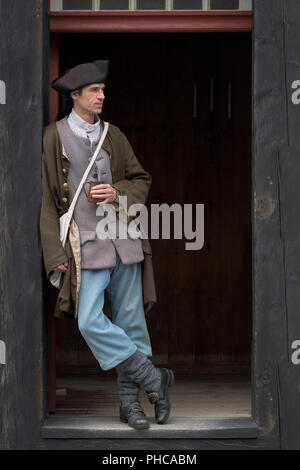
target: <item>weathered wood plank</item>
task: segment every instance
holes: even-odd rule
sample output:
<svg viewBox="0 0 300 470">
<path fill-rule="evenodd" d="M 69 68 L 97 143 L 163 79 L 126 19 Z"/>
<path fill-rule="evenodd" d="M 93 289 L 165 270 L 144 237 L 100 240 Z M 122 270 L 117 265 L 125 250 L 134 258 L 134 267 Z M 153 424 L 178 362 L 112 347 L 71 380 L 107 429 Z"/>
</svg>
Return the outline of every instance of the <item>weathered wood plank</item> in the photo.
<svg viewBox="0 0 300 470">
<path fill-rule="evenodd" d="M 43 439 L 37 445 L 36 449 L 51 450 L 105 450 L 107 453 L 122 450 L 161 450 L 165 451 L 180 450 L 190 450 L 192 454 L 196 450 L 273 450 L 276 444 L 273 439 L 267 441 L 262 435 L 255 439 L 129 439 L 127 438 L 121 439 Z"/>
<path fill-rule="evenodd" d="M 284 247 L 285 287 L 286 309 L 286 336 L 287 350 L 285 355 L 279 363 L 278 375 L 280 414 L 281 446 L 285 449 L 300 449 L 300 413 L 294 411 L 300 409 L 300 366 L 298 357 L 293 355 L 295 349 L 300 349 L 300 318 L 299 314 L 300 298 L 300 240 L 299 236 L 300 226 L 299 218 L 300 204 L 299 190 L 300 172 L 300 142 L 297 142 L 297 146 L 280 146 L 278 152 L 279 177 L 281 184 L 280 202 L 282 227 L 282 236 Z M 294 120 L 289 119 L 291 127 Z"/>
<path fill-rule="evenodd" d="M 263 2 L 254 0 L 253 51 L 253 148 L 253 282 L 254 335 L 253 342 L 253 401 L 254 419 L 264 431 L 265 436 L 275 437 L 278 448 L 280 444 L 280 433 L 278 419 L 278 395 L 277 364 L 286 351 L 286 325 L 284 283 L 284 267 L 279 205 L 279 189 L 277 158 L 277 144 L 288 137 L 284 112 L 285 104 L 283 38 L 284 40 L 282 2 L 267 0 Z"/>
<path fill-rule="evenodd" d="M 44 367 L 43 357 L 42 276 L 41 250 L 39 236 L 39 216 L 41 196 L 41 141 L 43 118 L 47 113 L 47 109 L 43 107 L 48 87 L 46 70 L 48 63 L 43 61 L 43 55 L 47 53 L 47 41 L 45 11 L 46 2 L 31 0 L 25 2 L 0 0 L 1 27 L 0 32 L 0 79 L 6 83 L 6 104 L 0 104 L 0 219 L 1 223 L 0 238 L 0 287 L 1 291 L 0 316 L 0 339 L 5 342 L 7 355 L 6 364 L 0 366 L 1 379 L 0 396 L 0 448 L 8 449 L 32 447 L 39 438 L 39 425 L 42 414 L 42 390 Z"/>
<path fill-rule="evenodd" d="M 257 426 L 251 418 L 213 418 L 199 419 L 178 417 L 170 419 L 164 426 L 155 423 L 153 417 L 149 417 L 150 428 L 146 430 L 135 430 L 121 423 L 118 418 L 114 416 L 110 417 L 97 418 L 93 417 L 84 418 L 78 417 L 62 417 L 57 416 L 48 418 L 42 426 L 41 435 L 42 438 L 47 438 L 66 439 L 70 438 L 74 439 L 99 438 L 97 439 L 121 438 L 146 439 L 144 438 L 161 439 L 183 439 L 216 438 L 220 439 L 233 438 L 256 438 L 258 434 Z"/>
<path fill-rule="evenodd" d="M 259 424 L 263 427 L 266 434 L 272 433 L 278 436 L 278 444 L 283 448 L 300 448 L 300 437 L 299 414 L 293 411 L 300 408 L 299 379 L 299 369 L 290 363 L 292 341 L 299 338 L 300 325 L 299 310 L 300 295 L 299 257 L 300 253 L 299 234 L 300 227 L 299 210 L 300 141 L 299 128 L 299 112 L 291 102 L 292 80 L 299 78 L 299 67 L 298 54 L 300 43 L 299 19 L 300 15 L 300 4 L 294 0 L 255 2 L 254 43 L 254 154 L 254 168 L 253 172 L 255 203 L 254 226 L 254 270 L 255 310 L 254 372 L 256 393 L 254 397 L 255 415 Z"/>
<path fill-rule="evenodd" d="M 278 373 L 279 379 L 279 392 L 280 414 L 281 448 L 289 450 L 300 450 L 300 415 L 299 411 L 300 407 L 300 381 L 299 366 L 284 361 L 280 364 Z"/>
</svg>

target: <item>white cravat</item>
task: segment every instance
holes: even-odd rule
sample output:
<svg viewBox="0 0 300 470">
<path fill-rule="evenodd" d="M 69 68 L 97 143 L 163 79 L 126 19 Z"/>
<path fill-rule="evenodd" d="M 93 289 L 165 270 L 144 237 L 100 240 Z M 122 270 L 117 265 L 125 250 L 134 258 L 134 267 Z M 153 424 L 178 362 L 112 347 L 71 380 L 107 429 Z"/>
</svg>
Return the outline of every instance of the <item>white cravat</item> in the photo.
<svg viewBox="0 0 300 470">
<path fill-rule="evenodd" d="M 100 121 L 99 117 L 95 114 L 96 119 L 97 119 L 96 123 L 92 124 L 89 123 L 83 119 L 72 109 L 72 110 L 67 119 L 67 121 L 72 131 L 81 137 L 89 138 L 91 142 L 91 149 L 92 147 L 92 141 L 98 139 L 100 135 Z M 117 189 L 117 196 L 115 200 L 117 202 L 119 202 L 119 193 Z"/>
<path fill-rule="evenodd" d="M 67 121 L 72 131 L 81 137 L 88 138 L 92 141 L 96 140 L 100 135 L 100 119 L 96 114 L 95 116 L 97 120 L 96 123 L 92 124 L 89 123 L 83 119 L 72 109 L 72 110 L 67 119 Z"/>
</svg>

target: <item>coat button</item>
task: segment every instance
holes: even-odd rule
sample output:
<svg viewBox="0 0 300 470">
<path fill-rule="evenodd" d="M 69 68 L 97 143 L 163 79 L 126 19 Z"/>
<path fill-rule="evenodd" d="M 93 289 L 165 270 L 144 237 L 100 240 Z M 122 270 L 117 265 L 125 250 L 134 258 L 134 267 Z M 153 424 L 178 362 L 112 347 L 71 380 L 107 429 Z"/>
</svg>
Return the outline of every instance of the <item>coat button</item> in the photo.
<svg viewBox="0 0 300 470">
<path fill-rule="evenodd" d="M 68 187 L 68 183 L 65 182 L 63 185 L 64 188 L 67 188 Z"/>
<path fill-rule="evenodd" d="M 68 200 L 65 196 L 64 198 L 63 196 L 62 201 L 66 203 Z"/>
<path fill-rule="evenodd" d="M 63 168 L 62 170 L 65 175 L 67 172 L 66 168 Z"/>
</svg>

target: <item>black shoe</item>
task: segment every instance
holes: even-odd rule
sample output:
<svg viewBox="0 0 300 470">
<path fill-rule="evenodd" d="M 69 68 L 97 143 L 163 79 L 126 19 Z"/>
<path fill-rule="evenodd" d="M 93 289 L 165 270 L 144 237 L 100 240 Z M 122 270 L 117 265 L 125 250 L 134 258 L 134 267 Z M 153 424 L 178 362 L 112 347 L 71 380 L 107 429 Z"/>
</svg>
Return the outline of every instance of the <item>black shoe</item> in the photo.
<svg viewBox="0 0 300 470">
<path fill-rule="evenodd" d="M 140 402 L 134 402 L 125 406 L 120 406 L 120 421 L 124 423 L 128 423 L 129 426 L 135 429 L 145 429 L 149 428 L 149 423 L 141 406 Z"/>
<path fill-rule="evenodd" d="M 174 382 L 174 374 L 172 370 L 164 368 L 160 368 L 161 376 L 161 384 L 160 388 L 158 392 L 151 392 L 147 393 L 148 398 L 151 404 L 155 403 L 155 419 L 156 423 L 160 424 L 164 424 L 168 420 L 170 412 L 171 407 L 169 398 L 168 393 L 168 387 L 172 386 Z"/>
</svg>

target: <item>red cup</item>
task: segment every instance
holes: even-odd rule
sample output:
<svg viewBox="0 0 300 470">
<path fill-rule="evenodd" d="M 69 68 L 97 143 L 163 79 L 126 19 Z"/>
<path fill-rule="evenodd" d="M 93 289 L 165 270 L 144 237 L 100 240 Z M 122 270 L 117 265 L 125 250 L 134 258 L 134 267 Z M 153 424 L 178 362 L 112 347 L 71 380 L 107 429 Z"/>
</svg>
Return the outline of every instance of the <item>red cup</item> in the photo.
<svg viewBox="0 0 300 470">
<path fill-rule="evenodd" d="M 91 191 L 93 188 L 93 187 L 104 183 L 101 181 L 89 181 L 84 183 L 84 190 L 87 196 L 89 202 L 99 202 L 99 199 L 92 196 Z M 85 188 L 86 183 L 87 184 L 91 185 L 89 187 L 88 194 Z M 103 197 L 102 199 L 104 199 Z"/>
</svg>

